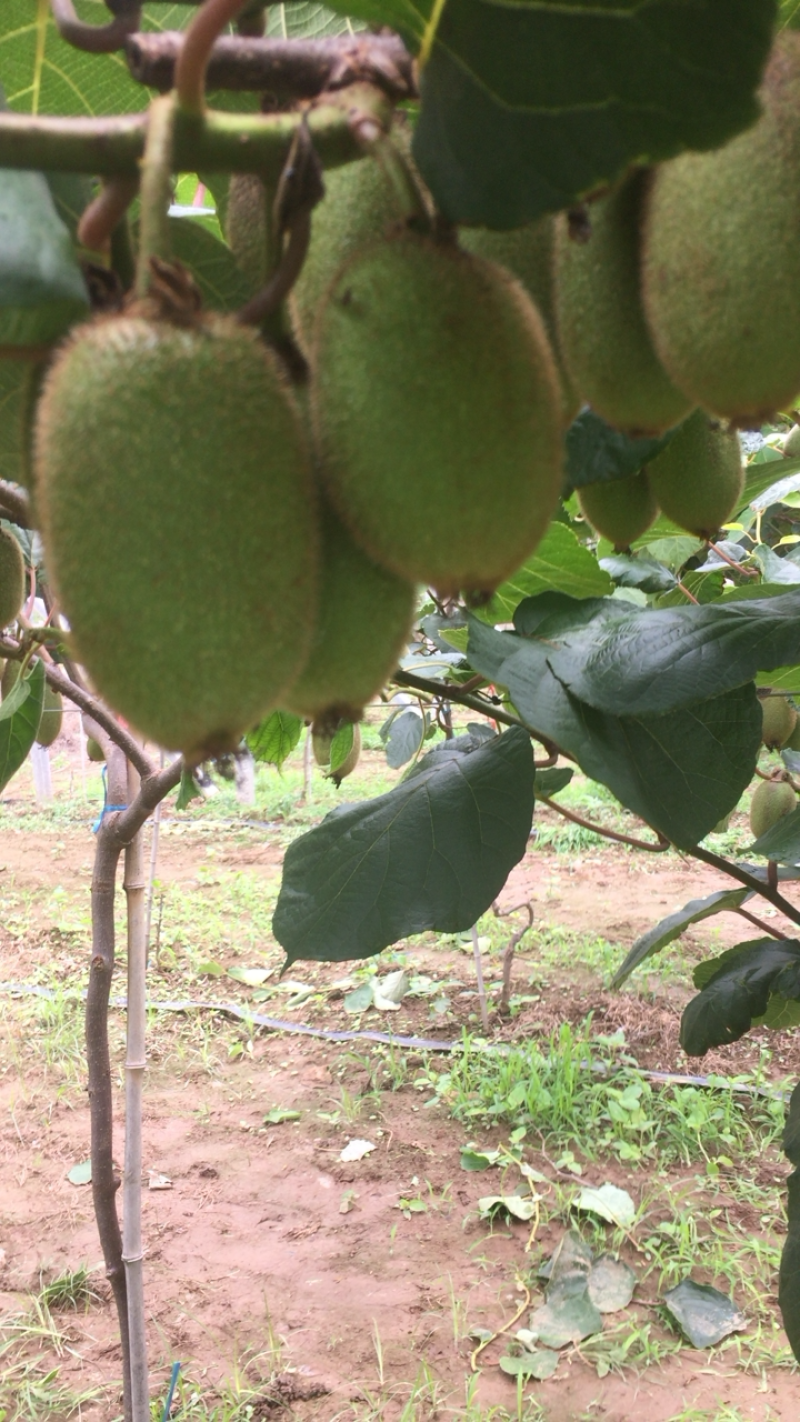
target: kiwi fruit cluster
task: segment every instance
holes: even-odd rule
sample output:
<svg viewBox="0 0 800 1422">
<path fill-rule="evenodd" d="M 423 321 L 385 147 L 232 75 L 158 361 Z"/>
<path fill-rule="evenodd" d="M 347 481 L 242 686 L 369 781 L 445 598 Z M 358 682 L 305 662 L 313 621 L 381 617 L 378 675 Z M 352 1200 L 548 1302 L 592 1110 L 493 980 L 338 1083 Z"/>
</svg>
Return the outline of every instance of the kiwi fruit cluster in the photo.
<svg viewBox="0 0 800 1422">
<path fill-rule="evenodd" d="M 0 527 L 0 629 L 5 628 L 16 619 L 24 600 L 24 562 L 20 546 L 14 535 Z"/>
</svg>

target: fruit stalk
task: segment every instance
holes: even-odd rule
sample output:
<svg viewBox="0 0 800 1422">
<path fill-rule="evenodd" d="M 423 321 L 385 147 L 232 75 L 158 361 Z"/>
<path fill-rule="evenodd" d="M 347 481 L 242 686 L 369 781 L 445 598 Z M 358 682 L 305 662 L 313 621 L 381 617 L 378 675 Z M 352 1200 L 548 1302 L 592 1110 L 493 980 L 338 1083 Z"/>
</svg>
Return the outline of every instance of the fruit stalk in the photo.
<svg viewBox="0 0 800 1422">
<path fill-rule="evenodd" d="M 135 290 L 138 297 L 144 297 L 149 291 L 152 279 L 151 258 L 156 257 L 167 258 L 170 252 L 169 207 L 170 203 L 175 102 L 173 95 L 153 100 L 149 114 L 146 144 L 142 166 L 140 240 L 137 262 Z"/>
<path fill-rule="evenodd" d="M 175 67 L 175 89 L 179 106 L 187 114 L 202 117 L 205 112 L 205 79 L 211 53 L 214 43 L 226 25 L 236 17 L 243 6 L 245 0 L 206 0 L 192 21 L 186 33 Z"/>
</svg>

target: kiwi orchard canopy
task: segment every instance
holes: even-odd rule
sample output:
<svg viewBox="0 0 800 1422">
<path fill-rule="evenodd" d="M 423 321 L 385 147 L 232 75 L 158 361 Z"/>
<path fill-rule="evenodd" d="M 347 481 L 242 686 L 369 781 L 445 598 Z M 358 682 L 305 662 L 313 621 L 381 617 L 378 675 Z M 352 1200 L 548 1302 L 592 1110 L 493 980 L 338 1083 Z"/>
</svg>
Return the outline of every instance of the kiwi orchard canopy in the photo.
<svg viewBox="0 0 800 1422">
<path fill-rule="evenodd" d="M 528 851 L 537 797 L 553 807 L 576 769 L 607 787 L 635 823 L 612 835 L 641 853 L 680 851 L 735 882 L 665 920 L 630 949 L 617 981 L 699 919 L 762 896 L 800 934 L 800 904 L 777 867 L 800 861 L 793 758 L 800 683 L 799 463 L 794 440 L 800 392 L 799 38 L 776 0 L 649 0 L 649 4 L 399 6 L 396 0 L 336 0 L 327 12 L 292 6 L 292 39 L 253 35 L 253 15 L 217 44 L 240 7 L 232 0 L 177 7 L 145 7 L 109 2 L 107 22 L 89 25 L 65 3 L 2 0 L 0 75 L 11 105 L 0 117 L 0 429 L 0 790 L 59 725 L 62 697 L 87 714 L 91 757 L 106 761 L 108 796 L 99 819 L 87 1018 L 93 1189 L 102 1247 L 120 1318 L 125 1422 L 150 1417 L 139 1205 L 145 946 L 134 898 L 143 823 L 173 788 L 186 809 L 195 761 L 247 745 L 261 761 L 280 768 L 304 734 L 328 778 L 358 788 L 364 710 L 402 690 L 417 702 L 380 713 L 392 783 L 382 795 L 342 805 L 288 846 L 272 929 L 288 960 L 360 960 L 420 933 L 472 930 Z M 793 967 L 800 940 L 742 942 L 704 970 L 684 1040 L 697 1055 L 742 1035 L 754 1018 L 753 981 L 767 1023 L 800 1011 Z M 131 890 L 124 1242 L 116 1215 L 107 1011 L 114 958 L 113 886 L 124 849 Z M 800 1357 L 800 1197 L 792 1184 L 779 1298 L 788 1335 Z M 743 866 L 714 839 L 754 780 L 753 843 Z M 204 192 L 201 219 L 168 217 L 176 177 L 184 197 Z M 47 602 L 48 626 L 31 629 L 21 608 L 28 584 Z M 743 462 L 737 429 L 751 426 L 773 447 Z M 800 1167 L 795 1104 L 785 1148 Z M 183 753 L 159 771 L 152 748 Z"/>
</svg>

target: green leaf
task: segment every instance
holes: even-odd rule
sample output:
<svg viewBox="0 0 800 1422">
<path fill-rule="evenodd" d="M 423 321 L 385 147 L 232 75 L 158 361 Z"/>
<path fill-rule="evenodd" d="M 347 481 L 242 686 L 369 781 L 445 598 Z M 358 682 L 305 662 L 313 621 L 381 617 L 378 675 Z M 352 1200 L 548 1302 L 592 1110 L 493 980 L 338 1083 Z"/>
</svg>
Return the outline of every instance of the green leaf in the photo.
<svg viewBox="0 0 800 1422">
<path fill-rule="evenodd" d="M 779 29 L 787 28 L 800 28 L 800 0 L 780 0 L 779 11 Z"/>
<path fill-rule="evenodd" d="M 627 1307 L 633 1296 L 636 1284 L 636 1274 L 627 1264 L 610 1254 L 602 1254 L 593 1263 L 588 1282 L 588 1292 L 590 1300 L 602 1314 L 617 1312 Z"/>
<path fill-rule="evenodd" d="M 206 307 L 225 312 L 235 311 L 247 302 L 251 287 L 237 265 L 229 246 L 212 235 L 195 217 L 172 218 L 169 225 L 172 254 L 189 268 L 196 280 Z"/>
<path fill-rule="evenodd" d="M 778 991 L 781 981 L 788 987 L 791 981 L 787 970 L 800 971 L 800 943 L 766 937 L 741 944 L 701 966 L 705 973 L 695 972 L 695 981 L 703 990 L 684 1008 L 680 1035 L 681 1047 L 691 1056 L 702 1056 L 711 1048 L 737 1041 L 750 1029 L 753 1019 L 764 1015 L 771 992 Z M 797 996 L 788 990 L 783 996 Z"/>
<path fill-rule="evenodd" d="M 782 1138 L 782 1149 L 793 1166 L 800 1167 L 800 1082 L 792 1090 Z"/>
<path fill-rule="evenodd" d="M 494 683 L 507 687 L 513 703 L 524 721 L 577 760 L 584 773 L 608 786 L 622 803 L 680 847 L 695 845 L 737 804 L 752 775 L 760 741 L 761 710 L 751 685 L 662 716 L 608 716 L 572 697 L 550 670 L 551 649 L 561 634 L 562 619 L 617 618 L 621 603 L 601 599 L 599 609 L 588 602 L 567 604 L 570 600 L 548 595 L 521 605 L 516 618 L 518 626 L 530 631 L 538 617 L 538 640 L 498 631 L 472 619 L 470 627 L 469 663 Z M 629 700 L 627 682 L 620 681 L 617 704 L 627 707 Z M 631 680 L 639 675 L 635 664 L 628 669 Z"/>
<path fill-rule="evenodd" d="M 718 891 L 704 898 L 690 901 L 682 908 L 667 916 L 635 941 L 610 983 L 612 989 L 619 988 L 637 967 L 682 935 L 688 927 L 720 912 L 734 910 L 750 896 L 752 891 L 745 888 Z"/>
<path fill-rule="evenodd" d="M 435 42 L 421 74 L 422 107 L 413 145 L 414 156 L 442 211 L 450 220 L 507 229 L 562 208 L 618 177 L 633 161 L 663 161 L 687 148 L 712 149 L 754 122 L 758 113 L 754 94 L 769 49 L 776 12 L 775 0 L 730 0 L 722 7 L 710 0 L 675 6 L 666 0 L 620 6 L 608 0 L 580 6 L 528 0 L 500 7 L 489 0 L 462 0 L 439 7 L 426 0 L 342 0 L 354 14 L 399 28 L 415 47 Z"/>
<path fill-rule="evenodd" d="M 647 594 L 664 593 L 676 587 L 676 578 L 667 566 L 645 551 L 634 555 L 617 553 L 599 559 L 599 565 L 618 586 L 639 588 Z"/>
<path fill-rule="evenodd" d="M 301 718 L 289 712 L 274 711 L 245 736 L 246 743 L 256 762 L 274 764 L 279 770 L 300 741 L 304 723 Z"/>
<path fill-rule="evenodd" d="M 408 708 L 392 719 L 386 739 L 386 760 L 391 769 L 398 769 L 414 758 L 423 742 L 427 728 L 426 720 L 418 711 Z"/>
<path fill-rule="evenodd" d="M 634 1203 L 629 1193 L 609 1183 L 597 1188 L 586 1186 L 581 1190 L 577 1203 L 577 1208 L 582 1211 L 590 1212 L 619 1228 L 629 1229 L 634 1222 L 636 1212 Z"/>
<path fill-rule="evenodd" d="M 565 437 L 567 482 L 575 489 L 599 482 L 615 481 L 633 476 L 666 447 L 675 431 L 670 431 L 660 437 L 633 439 L 609 425 L 593 411 L 586 407 L 570 425 Z"/>
<path fill-rule="evenodd" d="M 491 1219 L 497 1216 L 509 1215 L 513 1218 L 527 1223 L 536 1214 L 537 1202 L 534 1198 L 511 1193 L 506 1195 L 492 1195 L 479 1198 L 477 1205 L 481 1217 Z"/>
<path fill-rule="evenodd" d="M 800 804 L 795 810 L 784 816 L 749 847 L 747 852 L 761 855 L 778 863 L 793 864 L 800 862 Z"/>
<path fill-rule="evenodd" d="M 89 307 L 85 283 L 75 257 L 69 233 L 58 215 L 45 177 L 39 173 L 14 170 L 0 170 L 0 344 L 25 347 L 50 344 L 60 338 L 74 321 L 86 315 Z"/>
<path fill-rule="evenodd" d="M 768 599 L 654 610 L 618 604 L 619 611 L 612 622 L 575 623 L 575 630 L 566 630 L 549 652 L 550 667 L 572 694 L 598 709 L 614 713 L 622 703 L 630 715 L 666 712 L 717 695 L 750 681 L 758 672 L 800 661 L 800 593 L 795 592 Z"/>
<path fill-rule="evenodd" d="M 186 809 L 194 798 L 203 798 L 190 769 L 185 764 L 182 768 L 176 804 L 176 809 L 180 811 Z"/>
<path fill-rule="evenodd" d="M 27 758 L 35 739 L 41 716 L 45 685 L 45 675 L 43 663 L 38 660 L 24 678 L 18 679 L 12 691 L 0 707 L 0 791 L 2 791 Z"/>
<path fill-rule="evenodd" d="M 89 115 L 135 112 L 147 107 L 147 91 L 130 78 L 123 54 L 91 54 L 70 45 L 60 38 L 47 5 L 41 0 L 2 0 L 0 7 L 0 74 L 10 109 L 37 114 Z M 83 9 L 82 16 L 88 13 L 99 23 L 108 22 L 108 13 L 102 5 L 95 4 Z M 147 28 L 162 28 L 150 20 Z"/>
<path fill-rule="evenodd" d="M 272 929 L 287 954 L 287 966 L 299 958 L 328 961 L 368 957 L 401 937 L 431 929 L 448 934 L 469 929 L 498 895 L 512 867 L 522 858 L 528 843 L 533 811 L 533 758 L 529 736 L 514 728 L 488 742 L 477 742 L 470 736 L 457 737 L 426 755 L 399 786 L 370 802 L 337 808 L 314 830 L 291 843 L 285 858 L 283 880 Z"/>
<path fill-rule="evenodd" d="M 800 567 L 791 557 L 781 556 L 770 548 L 767 544 L 762 543 L 757 545 L 751 550 L 753 559 L 759 568 L 765 581 L 772 584 L 795 585 L 800 584 Z"/>
<path fill-rule="evenodd" d="M 569 784 L 574 775 L 574 770 L 570 767 L 556 767 L 549 769 L 537 770 L 535 776 L 534 792 L 537 799 L 541 797 L 550 798 L 556 795 Z"/>
<path fill-rule="evenodd" d="M 482 620 L 493 623 L 509 621 L 518 605 L 527 597 L 550 590 L 561 592 L 577 599 L 600 597 L 613 591 L 612 581 L 591 553 L 564 523 L 553 521 L 534 554 L 521 569 L 500 586 L 486 607 L 476 613 Z"/>
<path fill-rule="evenodd" d="M 552 1349 L 540 1349 L 526 1350 L 519 1354 L 500 1356 L 499 1367 L 506 1374 L 513 1377 L 532 1377 L 543 1381 L 553 1376 L 558 1366 L 559 1354 Z"/>
<path fill-rule="evenodd" d="M 746 1319 L 730 1298 L 711 1286 L 698 1284 L 688 1278 L 662 1296 L 664 1305 L 678 1324 L 692 1346 L 696 1348 L 710 1348 L 732 1333 L 744 1329 L 747 1325 Z"/>
<path fill-rule="evenodd" d="M 787 1220 L 787 1236 L 781 1256 L 779 1276 L 779 1302 L 785 1331 L 795 1358 L 800 1358 L 800 1171 L 795 1171 L 788 1179 Z"/>
</svg>

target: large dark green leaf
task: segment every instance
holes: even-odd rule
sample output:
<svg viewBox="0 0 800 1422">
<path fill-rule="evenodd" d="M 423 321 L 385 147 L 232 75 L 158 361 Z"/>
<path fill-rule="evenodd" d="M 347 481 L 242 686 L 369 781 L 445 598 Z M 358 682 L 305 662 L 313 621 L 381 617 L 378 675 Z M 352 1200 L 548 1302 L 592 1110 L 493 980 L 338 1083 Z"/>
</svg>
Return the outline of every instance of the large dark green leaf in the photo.
<svg viewBox="0 0 800 1422">
<path fill-rule="evenodd" d="M 631 715 L 666 712 L 752 681 L 758 671 L 789 665 L 800 660 L 800 593 L 794 592 L 767 599 L 653 610 L 628 606 L 609 628 L 597 621 L 565 632 L 548 654 L 552 669 L 574 695 L 600 710 L 613 712 L 623 703 Z"/>
<path fill-rule="evenodd" d="M 695 981 L 703 983 L 701 992 L 685 1008 L 682 1018 L 680 1039 L 681 1045 L 688 1055 L 701 1056 L 711 1048 L 737 1041 L 748 1031 L 754 1019 L 764 1015 L 772 991 L 791 999 L 795 996 L 797 974 L 800 969 L 800 944 L 792 940 L 776 940 L 766 937 L 740 944 L 710 962 L 700 965 L 705 972 L 695 972 Z M 706 976 L 710 968 L 715 968 L 710 976 Z"/>
<path fill-rule="evenodd" d="M 518 626 L 537 635 L 521 637 L 470 621 L 469 664 L 495 683 L 506 687 L 523 720 L 575 758 L 586 775 L 607 785 L 622 803 L 680 847 L 696 844 L 735 806 L 751 778 L 760 741 L 761 712 L 752 684 L 665 715 L 620 716 L 601 713 L 572 696 L 550 669 L 551 650 L 567 617 L 591 617 L 591 600 L 566 607 L 570 600 L 551 595 L 523 603 L 515 619 Z M 615 617 L 624 604 L 605 599 L 595 611 L 598 619 Z M 621 683 L 617 705 L 628 707 L 627 686 Z"/>
<path fill-rule="evenodd" d="M 668 592 L 676 587 L 676 578 L 665 564 L 650 556 L 645 551 L 637 554 L 614 553 L 599 560 L 599 565 L 618 586 L 637 588 L 646 593 L 654 594 Z"/>
<path fill-rule="evenodd" d="M 44 666 L 38 661 L 23 679 L 18 679 L 13 689 L 0 708 L 0 792 L 6 786 L 28 756 L 35 739 L 41 715 L 45 683 Z"/>
<path fill-rule="evenodd" d="M 0 344 L 18 347 L 44 345 L 58 340 L 75 320 L 88 314 L 88 295 L 67 228 L 58 215 L 47 181 L 42 173 L 0 169 Z"/>
<path fill-rule="evenodd" d="M 800 1171 L 795 1171 L 788 1179 L 787 1218 L 787 1236 L 782 1253 L 779 1274 L 779 1302 L 784 1326 L 790 1346 L 796 1358 L 800 1360 Z"/>
<path fill-rule="evenodd" d="M 435 39 L 421 77 L 422 108 L 414 139 L 414 156 L 441 209 L 451 220 L 509 228 L 565 206 L 619 175 L 632 161 L 661 161 L 687 148 L 713 148 L 756 120 L 754 93 L 769 48 L 776 11 L 775 0 L 695 0 L 690 4 L 666 0 L 620 5 L 610 0 L 593 0 L 592 5 L 531 2 L 498 5 L 488 0 L 452 0 L 440 7 L 427 0 L 399 4 L 397 0 L 341 0 L 353 12 L 403 28 L 410 41 L 427 53 L 435 26 Z"/>
<path fill-rule="evenodd" d="M 576 599 L 597 598 L 613 592 L 612 579 L 599 565 L 596 559 L 565 523 L 554 521 L 527 563 L 500 586 L 488 604 L 476 614 L 487 622 L 509 622 L 520 603 L 527 598 L 552 589 Z"/>
<path fill-rule="evenodd" d="M 798 1083 L 792 1091 L 782 1138 L 782 1149 L 794 1167 L 800 1167 L 800 1083 Z"/>
<path fill-rule="evenodd" d="M 632 439 L 609 425 L 593 411 L 587 408 L 580 413 L 570 426 L 565 436 L 566 456 L 566 477 L 572 488 L 580 488 L 593 483 L 611 481 L 631 477 L 665 448 L 672 436 L 672 431 L 660 437 Z"/>
<path fill-rule="evenodd" d="M 525 852 L 532 820 L 534 767 L 530 740 L 522 730 L 511 730 L 488 742 L 460 736 L 424 756 L 407 779 L 390 792 L 369 802 L 337 808 L 316 828 L 293 843 L 286 853 L 282 886 L 273 922 L 275 936 L 287 952 L 287 965 L 299 958 L 334 961 L 371 956 L 402 937 L 430 929 L 451 933 L 468 929 L 499 893 L 510 871 Z"/>
<path fill-rule="evenodd" d="M 720 912 L 734 910 L 750 896 L 752 891 L 745 888 L 718 891 L 704 898 L 690 901 L 680 909 L 669 915 L 637 939 L 609 984 L 611 988 L 619 988 L 637 967 L 682 935 L 688 927 Z"/>
</svg>

